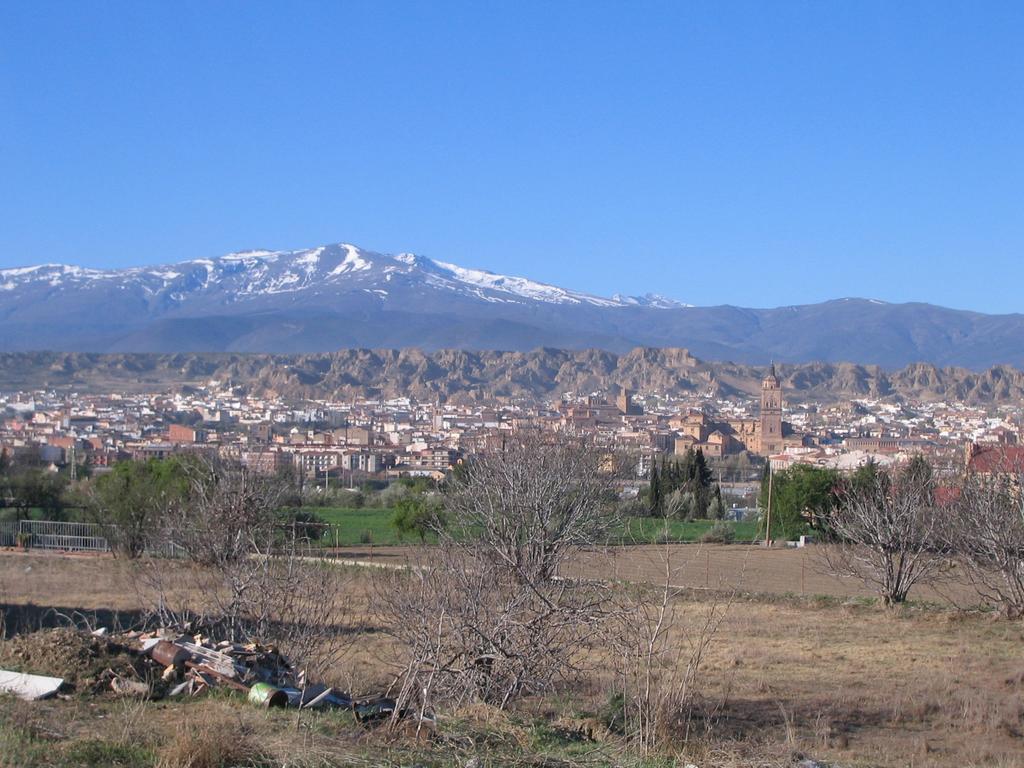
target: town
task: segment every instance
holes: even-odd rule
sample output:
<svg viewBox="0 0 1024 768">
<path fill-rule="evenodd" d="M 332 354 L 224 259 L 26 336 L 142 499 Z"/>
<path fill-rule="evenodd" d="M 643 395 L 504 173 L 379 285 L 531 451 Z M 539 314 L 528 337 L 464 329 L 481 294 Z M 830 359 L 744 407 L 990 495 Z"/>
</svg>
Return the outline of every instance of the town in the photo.
<svg viewBox="0 0 1024 768">
<path fill-rule="evenodd" d="M 766 460 L 775 471 L 801 464 L 847 471 L 871 461 L 884 466 L 922 455 L 941 473 L 955 475 L 987 449 L 1018 445 L 1024 411 L 1021 405 L 968 406 L 957 402 L 899 402 L 865 399 L 822 405 L 797 399 L 790 403 L 773 366 L 765 372 L 760 398 L 677 397 L 657 392 L 564 393 L 556 402 L 437 403 L 405 398 L 340 402 L 252 396 L 215 381 L 174 392 L 86 394 L 52 391 L 0 393 L 0 447 L 8 465 L 41 469 L 74 479 L 107 471 L 118 462 L 199 453 L 232 460 L 266 475 L 291 470 L 312 488 L 356 488 L 368 480 L 424 477 L 439 481 L 467 456 L 500 442 L 502 435 L 527 427 L 592 436 L 594 444 L 632 456 L 636 484 L 626 487 L 627 494 L 647 477 L 653 460 L 700 450 L 734 507 L 743 507 L 755 490 Z"/>
</svg>

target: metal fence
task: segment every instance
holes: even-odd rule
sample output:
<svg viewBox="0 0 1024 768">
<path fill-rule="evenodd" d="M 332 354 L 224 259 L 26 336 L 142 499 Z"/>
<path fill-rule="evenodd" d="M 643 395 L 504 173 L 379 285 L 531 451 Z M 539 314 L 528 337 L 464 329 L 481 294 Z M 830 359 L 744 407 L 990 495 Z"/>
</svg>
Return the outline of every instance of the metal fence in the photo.
<svg viewBox="0 0 1024 768">
<path fill-rule="evenodd" d="M 17 541 L 17 535 L 19 528 L 19 524 L 16 520 L 12 522 L 0 522 L 0 547 L 12 547 L 16 545 Z"/>
<path fill-rule="evenodd" d="M 0 523 L 0 547 L 27 546 L 28 548 L 73 551 L 106 552 L 110 550 L 109 542 L 103 534 L 102 526 L 94 523 L 21 520 L 16 522 Z"/>
<path fill-rule="evenodd" d="M 21 520 L 0 523 L 0 547 L 22 547 L 31 549 L 54 550 L 69 552 L 95 552 L 102 553 L 111 551 L 110 543 L 105 533 L 114 533 L 117 529 L 94 523 Z M 339 537 L 330 531 L 331 526 L 313 526 L 309 528 L 285 525 L 280 530 L 311 547 L 326 547 Z M 187 551 L 178 543 L 171 531 L 160 530 L 151 532 L 145 549 L 151 554 L 172 557 L 184 557 Z"/>
</svg>

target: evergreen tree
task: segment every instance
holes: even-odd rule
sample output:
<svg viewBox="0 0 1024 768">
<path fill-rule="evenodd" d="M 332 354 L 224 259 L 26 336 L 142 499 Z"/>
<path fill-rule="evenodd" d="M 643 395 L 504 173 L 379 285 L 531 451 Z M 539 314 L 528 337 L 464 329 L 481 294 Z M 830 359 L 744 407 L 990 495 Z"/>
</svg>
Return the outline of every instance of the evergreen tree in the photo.
<svg viewBox="0 0 1024 768">
<path fill-rule="evenodd" d="M 919 454 L 914 456 L 901 468 L 900 473 L 903 478 L 913 484 L 925 490 L 930 492 L 934 475 L 933 468 L 929 461 L 923 456 Z"/>
<path fill-rule="evenodd" d="M 711 469 L 708 466 L 702 450 L 698 449 L 695 453 L 693 464 L 694 468 L 693 472 L 694 478 L 702 488 L 710 488 L 713 476 Z"/>
<path fill-rule="evenodd" d="M 679 488 L 678 476 L 680 471 L 680 460 L 673 458 L 670 462 L 667 456 L 662 468 L 663 474 L 662 494 L 665 496 Z"/>
<path fill-rule="evenodd" d="M 721 496 L 720 486 L 716 484 L 708 507 L 708 518 L 716 520 L 721 520 L 725 519 L 726 513 L 726 509 Z"/>
<path fill-rule="evenodd" d="M 771 521 L 771 538 L 790 540 L 807 531 L 808 523 L 813 524 L 835 506 L 837 499 L 836 494 L 841 483 L 838 471 L 807 465 L 797 464 L 785 470 L 775 472 L 772 482 Z M 767 509 L 767 479 L 762 482 L 761 509 Z"/>
<path fill-rule="evenodd" d="M 888 479 L 880 465 L 873 457 L 870 457 L 855 470 L 850 478 L 850 483 L 855 490 L 868 490 L 880 487 L 880 483 L 884 486 Z"/>
<path fill-rule="evenodd" d="M 694 495 L 696 508 L 694 517 L 707 517 L 712 477 L 712 473 L 706 462 L 702 450 L 698 449 L 695 453 L 691 467 L 692 477 L 690 481 L 691 491 Z"/>
<path fill-rule="evenodd" d="M 771 473 L 770 462 L 766 460 L 762 474 L 758 499 L 758 505 L 762 510 L 766 510 L 768 506 L 768 498 Z"/>
<path fill-rule="evenodd" d="M 662 512 L 662 503 L 661 480 L 658 469 L 656 454 L 652 459 L 650 474 L 649 509 L 652 516 L 660 516 Z"/>
<path fill-rule="evenodd" d="M 687 449 L 686 453 L 680 458 L 670 460 L 666 458 L 662 463 L 658 487 L 658 498 L 661 505 L 662 513 L 667 515 L 664 508 L 665 502 L 672 493 L 679 491 L 687 495 L 687 509 L 686 516 L 691 519 L 705 517 L 709 501 L 712 482 L 712 473 L 701 450 L 696 450 L 691 447 Z"/>
</svg>

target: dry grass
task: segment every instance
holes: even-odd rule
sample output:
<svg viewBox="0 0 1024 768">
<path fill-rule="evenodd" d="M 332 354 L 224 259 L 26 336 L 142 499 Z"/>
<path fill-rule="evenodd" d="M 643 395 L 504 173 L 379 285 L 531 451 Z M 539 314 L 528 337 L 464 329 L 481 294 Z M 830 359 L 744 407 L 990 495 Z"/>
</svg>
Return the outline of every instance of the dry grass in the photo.
<svg viewBox="0 0 1024 768">
<path fill-rule="evenodd" d="M 699 765 L 791 765 L 794 752 L 843 765 L 1024 766 L 1024 658 L 1021 654 L 1024 626 L 985 614 L 911 608 L 894 615 L 854 599 L 848 602 L 795 600 L 743 601 L 732 605 L 708 652 L 702 677 L 704 685 L 692 730 L 698 736 L 680 747 L 680 756 Z M 154 753 L 162 765 L 214 765 L 213 758 L 254 762 L 264 756 L 279 759 L 297 744 L 316 758 L 310 764 L 360 763 L 359 754 L 402 754 L 403 743 L 380 742 L 343 721 L 317 718 L 296 734 L 294 720 L 266 714 L 239 701 L 211 699 L 186 705 L 147 704 L 144 718 L 136 711 L 109 709 L 100 720 L 95 707 L 82 701 L 46 703 L 63 739 L 96 732 L 114 741 L 137 739 L 147 731 L 154 740 Z M 465 757 L 485 748 L 523 755 L 572 738 L 594 739 L 577 754 L 615 755 L 615 737 L 603 729 L 599 715 L 606 707 L 612 668 L 604 666 L 562 697 L 526 702 L 512 715 L 483 711 L 446 713 L 439 725 L 440 749 Z M 11 555 L 0 557 L 0 583 L 7 584 L 7 607 L 34 603 L 37 620 L 51 607 L 93 615 L 114 608 L 129 615 L 140 608 L 128 567 L 106 559 Z M 387 640 L 375 630 L 369 584 L 375 572 L 365 568 L 350 583 L 349 602 L 361 627 L 351 635 L 353 650 L 330 680 L 360 694 L 386 686 L 393 673 Z M 212 733 L 244 733 L 239 754 L 218 756 Z M 698 617 L 706 598 L 691 592 L 683 607 Z M 189 750 L 192 743 L 208 745 L 194 756 Z M 534 722 L 547 723 L 539 742 Z"/>
<path fill-rule="evenodd" d="M 229 766 L 249 766 L 269 762 L 269 756 L 258 743 L 256 729 L 235 719 L 207 717 L 199 721 L 193 720 L 178 725 L 173 735 L 157 752 L 156 768 L 225 768 Z"/>
</svg>

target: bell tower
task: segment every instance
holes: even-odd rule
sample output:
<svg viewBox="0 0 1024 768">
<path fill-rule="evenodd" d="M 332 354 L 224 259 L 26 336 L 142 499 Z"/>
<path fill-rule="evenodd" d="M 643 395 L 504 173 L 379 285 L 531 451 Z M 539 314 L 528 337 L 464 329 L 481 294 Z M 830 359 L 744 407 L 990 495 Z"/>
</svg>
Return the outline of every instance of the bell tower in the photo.
<svg viewBox="0 0 1024 768">
<path fill-rule="evenodd" d="M 760 419 L 759 424 L 760 432 L 759 437 L 760 453 L 765 456 L 781 453 L 783 449 L 782 418 L 782 394 L 781 387 L 773 361 L 770 370 L 762 381 L 761 388 Z"/>
</svg>

